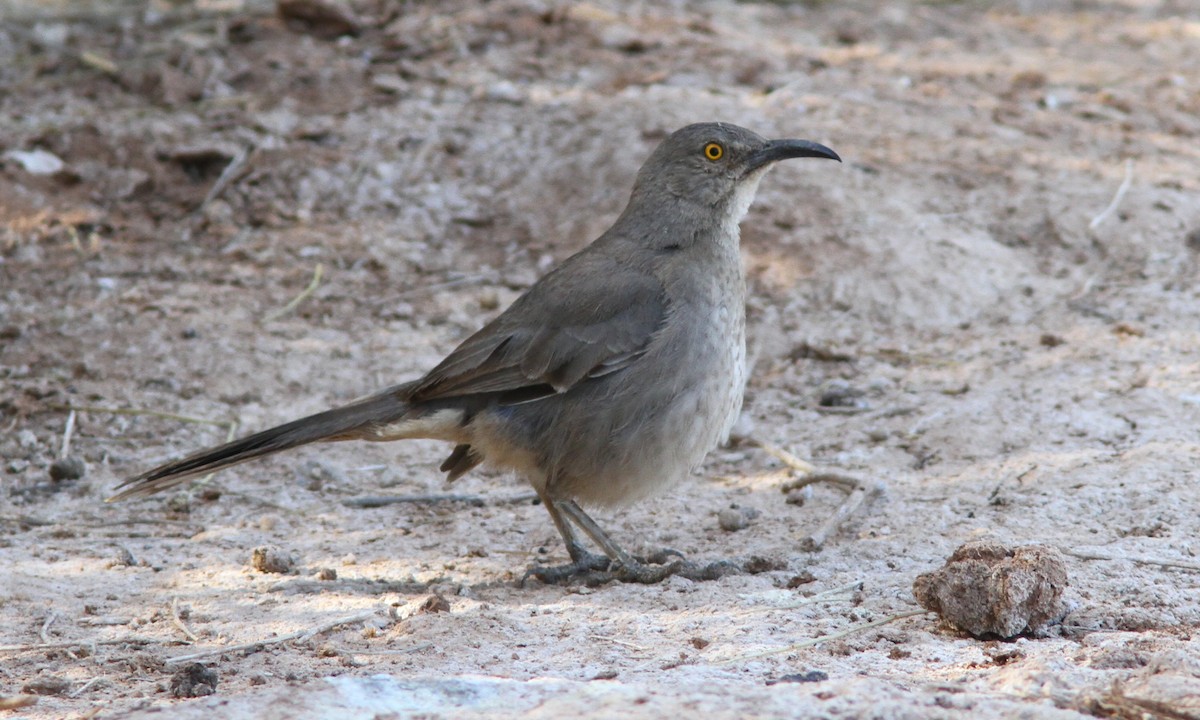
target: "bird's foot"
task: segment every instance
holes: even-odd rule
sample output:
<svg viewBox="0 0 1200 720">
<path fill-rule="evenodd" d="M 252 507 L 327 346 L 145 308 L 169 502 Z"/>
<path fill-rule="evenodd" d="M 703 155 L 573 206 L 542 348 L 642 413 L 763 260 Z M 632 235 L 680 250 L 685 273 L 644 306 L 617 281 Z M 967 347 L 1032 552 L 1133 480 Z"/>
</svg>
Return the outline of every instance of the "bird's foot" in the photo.
<svg viewBox="0 0 1200 720">
<path fill-rule="evenodd" d="M 544 568 L 530 568 L 522 579 L 522 584 L 532 576 L 547 584 L 581 584 L 594 587 L 614 581 L 641 584 L 655 584 L 676 575 L 695 581 L 715 580 L 726 575 L 742 572 L 742 568 L 729 561 L 719 561 L 704 565 L 688 561 L 677 550 L 663 549 L 645 557 L 636 557 L 624 562 L 593 553 L 583 552 L 570 564 Z"/>
<path fill-rule="evenodd" d="M 578 581 L 591 586 L 602 584 L 605 580 L 595 582 L 590 580 L 595 576 L 609 574 L 613 561 L 606 556 L 580 550 L 573 554 L 573 560 L 570 564 L 548 567 L 530 567 L 521 579 L 520 584 L 524 585 L 531 577 L 539 580 L 546 584 L 570 584 Z"/>
</svg>

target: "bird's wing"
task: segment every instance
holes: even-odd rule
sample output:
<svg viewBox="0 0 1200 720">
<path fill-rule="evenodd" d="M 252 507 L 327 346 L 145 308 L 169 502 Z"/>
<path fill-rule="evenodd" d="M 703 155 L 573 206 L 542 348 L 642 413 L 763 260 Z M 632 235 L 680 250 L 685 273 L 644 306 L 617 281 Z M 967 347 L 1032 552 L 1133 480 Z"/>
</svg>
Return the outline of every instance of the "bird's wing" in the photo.
<svg viewBox="0 0 1200 720">
<path fill-rule="evenodd" d="M 527 291 L 509 309 L 465 341 L 419 382 L 409 397 L 413 402 L 480 394 L 499 394 L 501 402 L 524 402 L 567 391 L 581 381 L 615 372 L 637 361 L 663 323 L 669 310 L 662 285 L 652 274 L 636 271 L 604 255 L 584 253 L 574 256 Z"/>
</svg>

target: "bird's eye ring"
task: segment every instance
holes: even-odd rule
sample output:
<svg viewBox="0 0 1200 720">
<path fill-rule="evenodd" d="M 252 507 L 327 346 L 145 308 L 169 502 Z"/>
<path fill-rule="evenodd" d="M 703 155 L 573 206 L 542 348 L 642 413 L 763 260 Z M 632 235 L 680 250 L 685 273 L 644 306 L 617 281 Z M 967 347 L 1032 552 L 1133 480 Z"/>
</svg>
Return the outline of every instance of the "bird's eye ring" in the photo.
<svg viewBox="0 0 1200 720">
<path fill-rule="evenodd" d="M 719 143 L 711 142 L 704 147 L 703 154 L 709 160 L 714 162 L 720 160 L 724 154 L 724 149 Z"/>
</svg>

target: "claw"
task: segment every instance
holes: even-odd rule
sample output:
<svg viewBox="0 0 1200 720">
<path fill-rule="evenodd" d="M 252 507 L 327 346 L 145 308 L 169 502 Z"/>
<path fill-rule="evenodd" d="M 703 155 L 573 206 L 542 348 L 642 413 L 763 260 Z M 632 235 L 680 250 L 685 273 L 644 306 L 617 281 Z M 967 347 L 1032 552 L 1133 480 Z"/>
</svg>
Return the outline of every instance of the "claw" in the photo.
<svg viewBox="0 0 1200 720">
<path fill-rule="evenodd" d="M 569 584 L 578 583 L 591 587 L 595 587 L 615 581 L 639 584 L 655 584 L 675 575 L 695 581 L 708 581 L 743 572 L 743 568 L 731 561 L 718 561 L 704 566 L 685 560 L 679 552 L 667 549 L 649 555 L 653 560 L 646 562 L 641 559 L 628 563 L 620 563 L 601 555 L 586 553 L 567 565 L 551 567 L 534 567 L 527 570 L 520 582 L 523 587 L 531 576 L 547 584 Z M 660 560 L 668 557 L 675 557 L 670 563 Z"/>
</svg>

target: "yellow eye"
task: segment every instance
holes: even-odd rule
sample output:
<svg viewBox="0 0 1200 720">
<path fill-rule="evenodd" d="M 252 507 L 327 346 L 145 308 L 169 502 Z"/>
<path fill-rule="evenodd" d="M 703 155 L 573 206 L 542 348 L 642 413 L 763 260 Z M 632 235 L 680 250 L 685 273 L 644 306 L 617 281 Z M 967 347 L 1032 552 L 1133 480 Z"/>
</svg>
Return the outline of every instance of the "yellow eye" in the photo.
<svg viewBox="0 0 1200 720">
<path fill-rule="evenodd" d="M 724 154 L 724 149 L 719 143 L 711 142 L 704 147 L 703 153 L 706 158 L 711 161 L 716 161 L 721 159 Z"/>
</svg>

